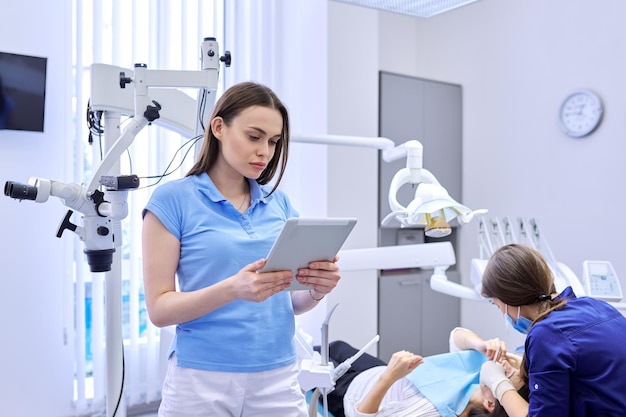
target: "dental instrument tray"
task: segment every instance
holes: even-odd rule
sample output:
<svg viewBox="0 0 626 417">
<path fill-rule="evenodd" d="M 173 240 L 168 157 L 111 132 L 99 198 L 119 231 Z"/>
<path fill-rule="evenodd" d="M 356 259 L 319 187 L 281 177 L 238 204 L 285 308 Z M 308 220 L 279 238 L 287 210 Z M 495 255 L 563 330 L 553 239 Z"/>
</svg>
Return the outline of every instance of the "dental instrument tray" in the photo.
<svg viewBox="0 0 626 417">
<path fill-rule="evenodd" d="M 284 225 L 282 230 L 272 247 L 266 259 L 266 265 L 258 272 L 268 272 L 286 270 L 291 270 L 294 275 L 294 279 L 286 291 L 312 289 L 301 284 L 295 279 L 298 269 L 307 267 L 311 261 L 331 261 L 338 253 L 357 222 L 356 218 L 290 218 Z"/>
</svg>

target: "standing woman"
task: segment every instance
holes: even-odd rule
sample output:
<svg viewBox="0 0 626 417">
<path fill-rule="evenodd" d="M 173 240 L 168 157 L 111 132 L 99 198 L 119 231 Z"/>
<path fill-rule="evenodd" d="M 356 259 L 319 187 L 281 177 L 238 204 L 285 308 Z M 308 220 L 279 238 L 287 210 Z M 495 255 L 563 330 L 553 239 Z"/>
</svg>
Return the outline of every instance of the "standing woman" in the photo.
<svg viewBox="0 0 626 417">
<path fill-rule="evenodd" d="M 497 362 L 486 362 L 481 369 L 481 383 L 489 387 L 511 417 L 526 416 L 552 417 L 557 416 L 584 416 L 623 417 L 626 412 L 626 385 L 623 381 L 626 370 L 626 318 L 616 309 L 604 301 L 588 297 L 577 298 L 570 287 L 565 288 L 560 294 L 556 294 L 553 275 L 546 261 L 538 251 L 523 245 L 511 244 L 502 247 L 493 254 L 489 261 L 482 279 L 482 295 L 496 305 L 517 331 L 527 334 L 521 376 L 530 388 L 529 401 L 524 401 L 517 393 L 504 373 L 503 367 Z"/>
<path fill-rule="evenodd" d="M 307 416 L 306 403 L 296 379 L 298 371 L 294 343 L 294 315 L 308 311 L 336 286 L 340 276 L 336 262 L 313 262 L 294 277 L 290 271 L 257 273 L 264 265 L 264 259 L 287 219 L 298 215 L 286 195 L 277 188 L 286 166 L 289 143 L 289 123 L 287 109 L 271 89 L 257 83 L 245 82 L 229 88 L 217 101 L 210 118 L 199 158 L 185 178 L 164 184 L 155 190 L 143 213 L 143 260 L 146 303 L 150 319 L 157 327 L 176 325 L 176 334 L 169 353 L 169 364 L 163 387 L 159 417 L 237 416 Z M 314 289 L 309 291 L 282 292 L 294 278 Z M 279 176 L 273 186 L 266 185 L 278 171 Z"/>
</svg>

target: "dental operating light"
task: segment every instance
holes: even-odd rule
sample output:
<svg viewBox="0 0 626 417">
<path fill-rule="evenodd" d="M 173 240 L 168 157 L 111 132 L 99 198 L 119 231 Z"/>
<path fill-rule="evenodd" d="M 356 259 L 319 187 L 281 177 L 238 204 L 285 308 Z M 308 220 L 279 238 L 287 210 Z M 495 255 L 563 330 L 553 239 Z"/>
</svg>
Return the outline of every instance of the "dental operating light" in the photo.
<svg viewBox="0 0 626 417">
<path fill-rule="evenodd" d="M 454 200 L 431 172 L 423 167 L 423 146 L 418 140 L 410 140 L 398 146 L 390 139 L 381 137 L 359 137 L 332 135 L 296 135 L 291 136 L 294 142 L 365 147 L 369 147 L 382 150 L 382 157 L 385 162 L 390 162 L 406 156 L 406 167 L 398 171 L 393 177 L 388 197 L 391 212 L 381 221 L 382 225 L 386 225 L 395 220 L 399 222 L 402 227 L 424 226 L 426 236 L 436 238 L 445 237 L 451 233 L 450 222 L 456 219 L 459 225 L 469 223 L 475 215 L 487 213 L 486 209 L 472 210 Z M 405 184 L 409 184 L 416 189 L 414 198 L 407 206 L 403 206 L 397 199 L 397 193 Z"/>
</svg>

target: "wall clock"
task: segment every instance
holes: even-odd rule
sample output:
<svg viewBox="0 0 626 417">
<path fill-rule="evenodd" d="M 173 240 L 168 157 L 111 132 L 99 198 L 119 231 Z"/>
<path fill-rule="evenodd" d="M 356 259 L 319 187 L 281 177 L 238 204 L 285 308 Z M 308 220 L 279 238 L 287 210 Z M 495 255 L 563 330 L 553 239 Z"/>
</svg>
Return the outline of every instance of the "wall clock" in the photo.
<svg viewBox="0 0 626 417">
<path fill-rule="evenodd" d="M 578 138 L 586 136 L 593 132 L 601 124 L 603 113 L 603 105 L 599 95 L 589 90 L 582 89 L 571 92 L 562 102 L 559 115 L 562 130 L 568 135 L 572 137 Z"/>
</svg>

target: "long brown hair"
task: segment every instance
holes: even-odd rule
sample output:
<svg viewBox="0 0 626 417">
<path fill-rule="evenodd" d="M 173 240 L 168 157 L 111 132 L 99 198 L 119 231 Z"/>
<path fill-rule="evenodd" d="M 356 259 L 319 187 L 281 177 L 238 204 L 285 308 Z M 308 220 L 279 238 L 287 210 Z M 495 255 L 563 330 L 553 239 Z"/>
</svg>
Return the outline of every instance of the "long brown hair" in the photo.
<svg viewBox="0 0 626 417">
<path fill-rule="evenodd" d="M 288 111 L 276 94 L 269 87 L 253 82 L 243 82 L 234 85 L 225 91 L 215 104 L 209 119 L 204 135 L 204 139 L 199 156 L 192 168 L 188 171 L 187 176 L 198 175 L 209 171 L 216 161 L 220 151 L 220 143 L 214 135 L 209 122 L 216 117 L 221 117 L 226 125 L 230 125 L 233 119 L 246 109 L 253 106 L 261 106 L 277 110 L 281 114 L 283 122 L 280 140 L 276 144 L 275 153 L 265 169 L 256 181 L 262 185 L 266 184 L 271 181 L 280 166 L 279 176 L 268 196 L 272 194 L 278 186 L 283 176 L 287 163 L 290 137 Z"/>
<path fill-rule="evenodd" d="M 566 299 L 552 300 L 550 295 L 556 292 L 553 274 L 545 258 L 537 251 L 527 246 L 519 244 L 508 244 L 498 249 L 490 258 L 482 278 L 482 296 L 486 298 L 497 298 L 504 303 L 511 306 L 518 306 L 538 304 L 539 316 L 534 320 L 533 325 L 547 316 L 550 312 L 563 307 L 566 303 Z M 520 371 L 523 382 L 528 383 L 527 373 L 524 354 Z"/>
</svg>

